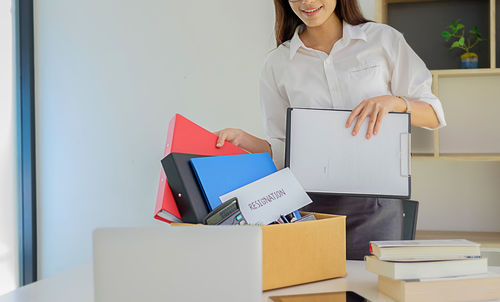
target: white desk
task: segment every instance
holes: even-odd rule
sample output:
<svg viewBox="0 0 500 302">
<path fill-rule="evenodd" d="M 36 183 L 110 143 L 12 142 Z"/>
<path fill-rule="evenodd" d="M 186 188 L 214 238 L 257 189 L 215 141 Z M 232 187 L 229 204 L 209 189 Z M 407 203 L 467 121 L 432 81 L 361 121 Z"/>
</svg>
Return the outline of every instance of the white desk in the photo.
<svg viewBox="0 0 500 302">
<path fill-rule="evenodd" d="M 92 264 L 88 264 L 69 271 L 47 279 L 42 280 L 16 290 L 0 297 L 0 302 L 65 302 L 69 301 L 76 302 L 93 302 L 93 279 Z M 264 292 L 263 295 L 263 301 L 270 301 L 269 296 L 322 292 L 352 290 L 375 302 L 394 301 L 377 291 L 377 276 L 365 270 L 363 261 L 347 261 L 347 277 L 329 280 Z M 500 273 L 500 267 L 489 267 L 490 271 Z"/>
</svg>

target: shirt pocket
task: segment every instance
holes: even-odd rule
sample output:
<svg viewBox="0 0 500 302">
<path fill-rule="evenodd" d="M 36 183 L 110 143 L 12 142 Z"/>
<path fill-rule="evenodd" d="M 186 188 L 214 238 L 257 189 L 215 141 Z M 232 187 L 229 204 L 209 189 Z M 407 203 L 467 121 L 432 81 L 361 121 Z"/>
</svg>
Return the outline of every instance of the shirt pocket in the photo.
<svg viewBox="0 0 500 302">
<path fill-rule="evenodd" d="M 384 67 L 379 63 L 367 63 L 355 66 L 348 69 L 346 77 L 346 86 L 352 108 L 358 105 L 362 100 L 383 95 L 388 94 L 388 85 L 384 71 Z"/>
<path fill-rule="evenodd" d="M 348 70 L 348 76 L 353 79 L 364 81 L 370 81 L 374 79 L 380 72 L 381 67 L 380 64 L 365 64 L 359 66 L 353 67 Z"/>
</svg>

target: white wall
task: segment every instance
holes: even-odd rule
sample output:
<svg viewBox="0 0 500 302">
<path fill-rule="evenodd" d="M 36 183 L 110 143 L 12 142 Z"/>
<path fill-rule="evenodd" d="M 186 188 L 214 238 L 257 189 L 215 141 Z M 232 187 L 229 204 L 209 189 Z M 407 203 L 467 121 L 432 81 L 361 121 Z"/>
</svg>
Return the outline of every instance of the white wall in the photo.
<svg viewBox="0 0 500 302">
<path fill-rule="evenodd" d="M 17 288 L 19 282 L 18 259 L 17 205 L 17 130 L 16 107 L 13 93 L 14 89 L 13 76 L 14 78 L 13 59 L 13 34 L 14 30 L 13 23 L 13 11 L 11 11 L 12 1 L 0 1 L 0 121 L 0 295 Z"/>
<path fill-rule="evenodd" d="M 38 211 L 39 215 L 39 270 L 41 279 L 91 260 L 91 230 L 103 226 L 148 225 L 159 223 L 152 219 L 168 122 L 177 111 L 212 131 L 227 127 L 240 127 L 259 136 L 263 135 L 258 98 L 258 77 L 267 52 L 273 48 L 273 1 L 201 1 L 197 0 L 175 1 L 148 0 L 144 1 L 103 0 L 37 0 L 35 4 L 35 45 L 36 71 Z"/>
<path fill-rule="evenodd" d="M 358 0 L 358 2 L 362 11 L 362 12 L 365 17 L 366 18 L 370 20 L 375 20 L 375 0 Z"/>
</svg>

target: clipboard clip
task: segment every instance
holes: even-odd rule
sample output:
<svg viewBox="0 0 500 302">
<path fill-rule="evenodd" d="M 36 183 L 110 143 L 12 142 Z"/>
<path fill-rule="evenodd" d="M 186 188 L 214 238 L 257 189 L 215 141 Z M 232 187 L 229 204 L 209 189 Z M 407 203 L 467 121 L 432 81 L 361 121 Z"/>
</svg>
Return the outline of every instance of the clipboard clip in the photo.
<svg viewBox="0 0 500 302">
<path fill-rule="evenodd" d="M 401 133 L 400 136 L 400 174 L 402 177 L 406 177 L 406 178 L 411 176 L 411 157 L 410 153 L 411 145 L 411 133 Z"/>
</svg>

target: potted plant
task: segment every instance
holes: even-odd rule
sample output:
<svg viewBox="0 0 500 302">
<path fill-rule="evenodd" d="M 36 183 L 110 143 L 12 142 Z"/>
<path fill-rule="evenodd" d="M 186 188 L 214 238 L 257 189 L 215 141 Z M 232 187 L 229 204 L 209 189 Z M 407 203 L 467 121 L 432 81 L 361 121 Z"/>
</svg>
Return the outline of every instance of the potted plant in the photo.
<svg viewBox="0 0 500 302">
<path fill-rule="evenodd" d="M 461 20 L 456 20 L 451 22 L 449 26 L 448 25 L 449 30 L 446 30 L 441 33 L 441 36 L 445 38 L 446 42 L 450 41 L 453 37 L 455 40 L 451 45 L 450 49 L 458 48 L 463 50 L 466 52 L 461 55 L 461 68 L 478 68 L 478 55 L 470 50 L 480 42 L 486 40 L 481 37 L 481 33 L 478 32 L 477 26 L 475 26 L 470 30 L 466 36 L 466 30 L 464 24 L 459 23 Z"/>
</svg>

